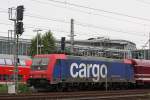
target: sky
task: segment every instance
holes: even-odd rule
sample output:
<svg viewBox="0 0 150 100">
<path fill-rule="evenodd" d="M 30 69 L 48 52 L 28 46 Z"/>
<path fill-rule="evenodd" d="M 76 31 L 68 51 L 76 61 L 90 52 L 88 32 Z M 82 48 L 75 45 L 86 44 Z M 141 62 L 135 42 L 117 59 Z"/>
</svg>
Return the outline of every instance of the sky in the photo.
<svg viewBox="0 0 150 100">
<path fill-rule="evenodd" d="M 25 10 L 24 13 L 24 20 L 23 18 L 24 27 L 25 31 L 20 38 L 28 39 L 32 39 L 37 33 L 32 30 L 39 29 L 43 30 L 39 33 L 43 34 L 49 30 L 53 31 L 53 36 L 57 39 L 61 39 L 61 37 L 66 37 L 66 39 L 69 39 L 70 29 L 70 20 L 74 18 L 74 28 L 75 40 L 83 40 L 94 37 L 104 37 L 112 39 L 121 39 L 130 41 L 136 43 L 138 49 L 141 49 L 147 42 L 149 38 L 150 28 L 150 1 L 148 0 L 0 0 L 0 25 L 1 29 L 0 32 L 0 36 L 8 36 L 8 30 L 12 30 L 14 29 L 13 25 L 13 21 L 9 20 L 8 15 L 8 8 L 12 8 L 13 7 L 15 8 L 20 5 L 24 5 Z"/>
</svg>

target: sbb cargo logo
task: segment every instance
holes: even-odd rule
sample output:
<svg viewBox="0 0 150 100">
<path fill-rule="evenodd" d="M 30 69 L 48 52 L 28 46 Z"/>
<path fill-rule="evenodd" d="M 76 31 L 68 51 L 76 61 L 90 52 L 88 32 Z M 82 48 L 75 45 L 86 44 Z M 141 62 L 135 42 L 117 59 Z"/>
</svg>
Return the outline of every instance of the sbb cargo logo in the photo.
<svg viewBox="0 0 150 100">
<path fill-rule="evenodd" d="M 88 64 L 80 63 L 79 65 L 76 63 L 72 63 L 70 67 L 70 75 L 74 78 L 78 78 L 76 77 L 83 78 L 87 78 L 92 77 L 92 80 L 95 82 L 97 82 L 101 79 L 99 78 L 103 78 L 103 79 L 107 77 L 107 66 L 105 64 L 99 65 L 101 64 Z"/>
</svg>

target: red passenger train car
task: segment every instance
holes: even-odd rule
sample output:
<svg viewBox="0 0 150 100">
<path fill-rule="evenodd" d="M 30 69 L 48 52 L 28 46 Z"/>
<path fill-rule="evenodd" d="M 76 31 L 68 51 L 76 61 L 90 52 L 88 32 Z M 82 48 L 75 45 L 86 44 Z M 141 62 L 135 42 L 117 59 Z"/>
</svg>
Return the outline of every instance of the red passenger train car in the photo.
<svg viewBox="0 0 150 100">
<path fill-rule="evenodd" d="M 150 60 L 135 59 L 134 60 L 133 58 L 132 63 L 134 66 L 135 79 L 136 83 L 138 83 L 139 85 L 142 84 L 140 85 L 145 84 L 150 84 Z"/>
<path fill-rule="evenodd" d="M 5 84 L 13 82 L 14 78 L 14 63 L 13 59 L 14 59 L 12 55 L 0 55 L 0 84 Z M 32 63 L 32 61 L 29 57 L 25 57 L 21 56 L 19 57 L 20 59 L 19 58 L 18 69 L 18 78 L 19 82 L 24 83 L 26 83 L 27 79 L 28 81 L 30 71 L 30 67 Z"/>
<path fill-rule="evenodd" d="M 147 86 L 145 85 L 150 85 L 150 60 L 138 59 L 127 59 L 123 61 L 126 63 L 131 63 L 129 64 L 133 65 L 134 69 L 134 78 L 135 82 L 138 86 L 139 85 L 145 86 L 143 85 Z"/>
</svg>

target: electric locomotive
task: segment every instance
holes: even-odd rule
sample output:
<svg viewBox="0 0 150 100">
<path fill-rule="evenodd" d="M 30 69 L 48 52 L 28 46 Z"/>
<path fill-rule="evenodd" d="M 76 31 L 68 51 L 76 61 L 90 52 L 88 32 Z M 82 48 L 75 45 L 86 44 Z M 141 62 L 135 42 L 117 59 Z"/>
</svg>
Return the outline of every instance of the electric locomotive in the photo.
<svg viewBox="0 0 150 100">
<path fill-rule="evenodd" d="M 92 57 L 86 57 L 72 56 L 68 56 L 64 54 L 46 54 L 42 55 L 37 55 L 33 58 L 33 62 L 31 67 L 30 78 L 28 82 L 29 85 L 35 87 L 33 88 L 39 89 L 43 88 L 47 89 L 60 91 L 64 90 L 77 89 L 89 89 L 93 88 L 97 89 L 101 89 L 105 88 L 109 89 L 120 88 L 127 88 L 131 86 L 135 83 L 134 74 L 134 68 L 132 64 L 130 63 L 125 63 L 123 60 L 107 59 Z"/>
</svg>

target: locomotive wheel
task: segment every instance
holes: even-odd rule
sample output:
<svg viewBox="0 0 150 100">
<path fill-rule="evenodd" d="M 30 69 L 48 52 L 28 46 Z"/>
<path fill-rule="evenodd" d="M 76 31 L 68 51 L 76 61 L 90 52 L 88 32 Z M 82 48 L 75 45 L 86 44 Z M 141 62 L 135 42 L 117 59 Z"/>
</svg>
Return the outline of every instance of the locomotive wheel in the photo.
<svg viewBox="0 0 150 100">
<path fill-rule="evenodd" d="M 63 87 L 62 84 L 58 84 L 57 86 L 56 84 L 56 89 L 58 92 L 62 92 L 63 91 Z"/>
</svg>

